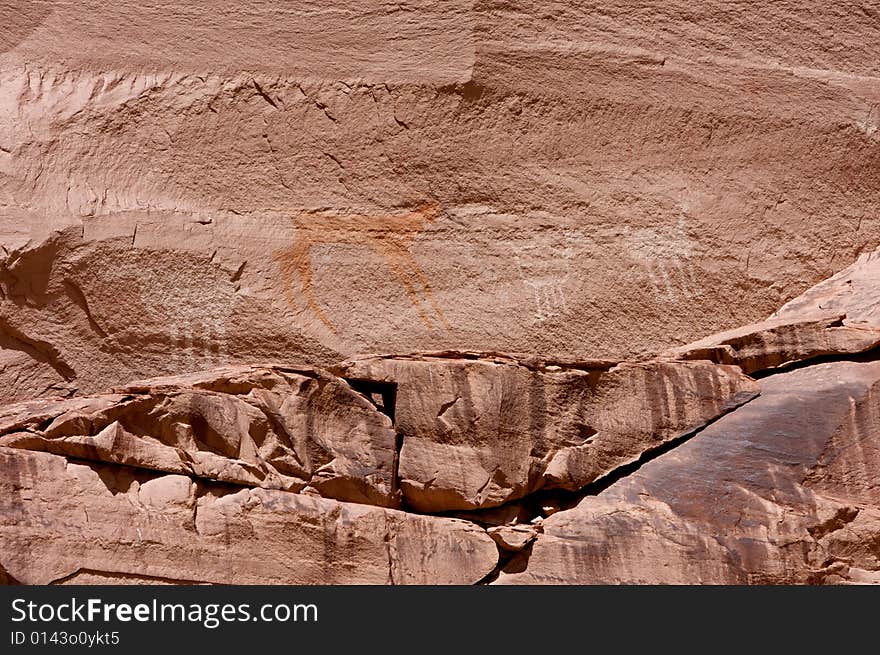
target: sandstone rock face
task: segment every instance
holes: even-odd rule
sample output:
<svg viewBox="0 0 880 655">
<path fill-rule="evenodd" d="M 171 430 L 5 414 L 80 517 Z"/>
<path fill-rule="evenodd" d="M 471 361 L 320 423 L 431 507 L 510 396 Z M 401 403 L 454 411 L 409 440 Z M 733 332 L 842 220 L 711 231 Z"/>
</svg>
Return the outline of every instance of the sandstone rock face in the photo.
<svg viewBox="0 0 880 655">
<path fill-rule="evenodd" d="M 880 330 L 880 23 L 873 8 L 792 0 L 784 3 L 665 0 L 551 3 L 414 0 L 400 3 L 138 2 L 0 2 L 0 583 L 58 584 L 369 583 L 880 583 L 878 352 Z"/>
<path fill-rule="evenodd" d="M 846 320 L 846 315 L 834 315 L 816 319 L 776 318 L 734 330 L 723 332 L 671 351 L 670 356 L 677 359 L 692 360 L 709 360 L 720 363 L 739 366 L 745 373 L 754 373 L 796 362 L 801 362 L 824 356 L 860 354 L 880 346 L 880 328 L 871 328 Z"/>
<path fill-rule="evenodd" d="M 861 254 L 854 263 L 828 279 L 823 281 L 787 303 L 770 317 L 782 319 L 807 316 L 822 312 L 834 312 L 845 316 L 848 324 L 868 329 L 880 329 L 880 250 Z"/>
<path fill-rule="evenodd" d="M 570 508 L 546 514 L 531 546 L 504 565 L 496 583 L 751 584 L 880 583 L 880 514 L 876 480 L 880 467 L 880 365 L 877 361 L 876 254 L 863 256 L 850 268 L 797 297 L 764 322 L 729 331 L 671 351 L 668 356 L 736 364 L 751 372 L 762 372 L 759 397 L 713 423 L 694 438 L 642 466 L 598 494 L 568 501 Z M 800 364 L 798 370 L 771 370 L 784 364 Z M 809 361 L 822 356 L 840 361 L 813 363 Z"/>
<path fill-rule="evenodd" d="M 169 248 L 134 249 L 130 241 L 122 252 L 105 244 L 82 248 L 83 228 L 68 229 L 40 236 L 41 219 L 28 216 L 15 217 L 16 229 L 27 228 L 21 244 L 17 238 L 3 244 L 8 253 L 0 264 L 0 359 L 2 363 L 0 401 L 11 402 L 37 397 L 96 393 L 138 379 L 170 374 L 182 374 L 229 364 L 251 364 L 264 361 L 330 363 L 339 359 L 335 352 L 301 335 L 298 330 L 285 330 L 286 319 L 267 320 L 267 309 L 242 290 L 235 270 L 226 270 L 222 264 Z M 176 242 L 186 244 L 190 240 L 181 234 Z"/>
<path fill-rule="evenodd" d="M 692 431 L 755 395 L 756 385 L 736 368 L 700 362 L 679 363 L 661 362 L 623 364 L 544 362 L 535 357 L 518 360 L 512 356 L 443 353 L 398 357 L 378 357 L 355 360 L 335 368 L 343 377 L 396 385 L 395 422 L 403 438 L 399 464 L 400 486 L 406 504 L 422 512 L 485 508 L 523 497 L 543 487 L 577 490 L 649 450 Z"/>
<path fill-rule="evenodd" d="M 583 354 L 624 360 L 758 320 L 880 243 L 878 27 L 870 12 L 822 7 L 808 1 L 740 6 L 733 21 L 728 3 L 671 1 L 591 3 L 412 2 L 371 7 L 342 2 L 296 4 L 164 2 L 161 8 L 134 2 L 79 3 L 44 0 L 0 7 L 0 242 L 0 386 L 5 402 L 73 392 L 92 393 L 135 379 L 254 361 L 302 361 L 323 366 L 358 353 L 446 348 Z"/>
<path fill-rule="evenodd" d="M 241 584 L 470 584 L 478 581 L 493 569 L 498 555 L 494 542 L 482 529 L 462 520 L 409 515 L 398 511 L 322 499 L 278 490 L 242 489 L 198 481 L 183 475 L 160 475 L 120 466 L 70 462 L 56 455 L 0 447 L 0 551 L 7 574 L 22 583 L 33 584 L 135 581 Z"/>
<path fill-rule="evenodd" d="M 720 333 L 672 350 L 667 355 L 675 359 L 706 359 L 720 363 L 739 365 L 746 373 L 758 372 L 792 363 L 802 362 L 824 356 L 853 355 L 870 351 L 880 344 L 880 252 L 862 254 L 855 263 L 792 300 L 763 322 Z"/>
<path fill-rule="evenodd" d="M 711 425 L 696 438 L 649 463 L 595 497 L 584 498 L 574 509 L 558 512 L 544 521 L 525 568 L 522 562 L 511 566 L 521 572 L 500 575 L 501 583 L 649 583 L 790 584 L 880 580 L 880 492 L 875 482 L 880 460 L 880 363 L 841 362 L 816 365 L 761 380 L 761 396 Z"/>
<path fill-rule="evenodd" d="M 534 541 L 539 533 L 538 529 L 529 525 L 513 525 L 511 526 L 498 526 L 487 529 L 487 532 L 503 550 L 514 552 L 519 552 Z"/>
<path fill-rule="evenodd" d="M 872 334 L 872 326 L 849 328 L 837 320 L 789 317 L 707 339 L 717 352 L 737 354 L 739 365 L 766 373 L 757 383 L 732 364 L 667 358 L 641 362 L 578 361 L 496 353 L 448 352 L 366 357 L 342 362 L 327 370 L 298 366 L 238 366 L 136 382 L 88 397 L 33 400 L 0 408 L 0 553 L 3 581 L 39 584 L 362 583 L 392 584 L 531 583 L 880 583 L 880 511 L 874 480 L 880 463 L 880 366 L 852 334 Z M 835 346 L 826 354 L 862 360 L 810 364 L 820 337 Z M 797 370 L 774 372 L 765 368 L 782 362 L 800 363 Z M 680 357 L 699 357 L 704 343 L 680 349 Z"/>
<path fill-rule="evenodd" d="M 341 500 L 393 506 L 395 437 L 390 419 L 341 380 L 317 369 L 272 367 L 229 367 L 205 373 L 151 380 L 117 389 L 111 394 L 57 401 L 36 401 L 0 408 L 0 446 L 42 450 L 65 456 L 188 475 L 233 484 L 316 493 Z"/>
</svg>

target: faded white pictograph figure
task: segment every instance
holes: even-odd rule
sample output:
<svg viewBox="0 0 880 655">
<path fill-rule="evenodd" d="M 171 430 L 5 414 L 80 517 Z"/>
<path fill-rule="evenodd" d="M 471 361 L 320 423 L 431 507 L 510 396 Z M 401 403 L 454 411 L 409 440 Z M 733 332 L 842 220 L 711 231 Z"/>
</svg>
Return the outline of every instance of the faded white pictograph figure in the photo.
<svg viewBox="0 0 880 655">
<path fill-rule="evenodd" d="M 194 317 L 177 315 L 169 323 L 169 337 L 175 345 L 173 357 L 177 365 L 173 368 L 180 370 L 198 370 L 212 368 L 228 363 L 227 348 L 226 325 L 229 319 L 224 319 L 214 316 L 204 316 Z"/>
<path fill-rule="evenodd" d="M 180 371 L 208 369 L 227 364 L 229 351 L 227 329 L 232 323 L 233 300 L 222 290 L 194 284 L 190 286 L 180 285 L 172 290 L 166 287 L 162 294 L 157 294 L 141 298 L 144 305 L 164 316 L 165 334 L 173 346 L 170 356 L 170 369 Z"/>
<path fill-rule="evenodd" d="M 683 207 L 676 224 L 635 230 L 629 234 L 626 240 L 626 252 L 629 257 L 643 266 L 647 273 L 654 291 L 660 297 L 671 302 L 698 296 L 700 288 L 698 272 L 693 263 L 693 257 L 698 244 L 687 235 L 686 208 Z"/>
<path fill-rule="evenodd" d="M 855 122 L 856 128 L 868 137 L 873 137 L 878 130 L 878 123 L 880 123 L 880 105 L 875 104 L 869 108 L 864 116 Z"/>
<path fill-rule="evenodd" d="M 583 236 L 578 230 L 564 230 L 552 236 L 549 243 L 524 245 L 519 247 L 515 256 L 518 272 L 523 283 L 530 289 L 534 299 L 535 310 L 534 314 L 536 322 L 543 322 L 562 314 L 567 310 L 566 301 L 565 286 L 572 274 L 572 262 L 579 242 L 583 240 Z"/>
</svg>

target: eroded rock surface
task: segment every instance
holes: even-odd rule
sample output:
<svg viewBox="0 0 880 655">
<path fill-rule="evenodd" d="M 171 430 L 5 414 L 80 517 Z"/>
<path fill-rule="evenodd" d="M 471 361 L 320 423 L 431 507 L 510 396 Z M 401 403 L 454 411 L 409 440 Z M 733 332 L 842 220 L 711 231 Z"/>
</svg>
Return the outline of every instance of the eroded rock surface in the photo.
<svg viewBox="0 0 880 655">
<path fill-rule="evenodd" d="M 727 338 L 726 347 L 741 337 L 738 363 L 766 374 L 757 382 L 732 364 L 664 359 L 636 362 L 580 361 L 498 353 L 448 352 L 366 357 L 343 362 L 328 370 L 291 366 L 240 366 L 132 383 L 91 397 L 39 399 L 0 408 L 0 485 L 4 485 L 0 553 L 3 581 L 31 583 L 193 584 L 231 581 L 245 583 L 783 583 L 880 583 L 880 501 L 875 480 L 880 464 L 880 366 L 839 320 L 779 318 Z M 812 363 L 819 334 L 834 335 L 835 357 L 861 360 Z M 791 371 L 773 371 L 777 361 L 802 365 Z M 789 338 L 788 331 L 815 335 L 814 342 Z M 254 559 L 254 547 L 284 556 Z M 230 552 L 237 563 L 231 579 L 226 573 Z"/>
<path fill-rule="evenodd" d="M 588 363 L 542 361 L 538 358 L 483 354 L 442 353 L 358 359 L 335 368 L 344 378 L 396 384 L 395 422 L 403 438 L 399 464 L 400 486 L 406 504 L 421 511 L 484 508 L 515 500 L 544 487 L 576 490 L 654 448 L 693 431 L 754 396 L 758 387 L 737 368 L 702 362 Z"/>
<path fill-rule="evenodd" d="M 42 450 L 75 458 L 127 465 L 240 485 L 314 493 L 335 499 L 385 506 L 395 506 L 394 483 L 395 434 L 389 417 L 379 412 L 366 398 L 332 375 L 314 368 L 268 367 L 228 367 L 204 373 L 156 379 L 132 384 L 95 397 L 16 404 L 0 409 L 0 446 Z"/>
<path fill-rule="evenodd" d="M 755 373 L 797 362 L 803 362 L 821 357 L 855 355 L 869 351 L 880 345 L 880 327 L 870 327 L 861 322 L 848 321 L 846 315 L 832 315 L 823 317 L 799 319 L 779 317 L 738 329 L 720 333 L 671 351 L 669 355 L 674 358 L 688 360 L 709 360 L 714 362 L 739 366 L 746 373 Z"/>
<path fill-rule="evenodd" d="M 880 24 L 871 8 L 811 2 L 739 3 L 734 12 L 725 0 L 565 3 L 412 0 L 392 3 L 313 2 L 160 2 L 0 2 L 0 582 L 183 584 L 223 582 L 877 582 L 877 359 L 880 324 L 880 241 Z"/>
<path fill-rule="evenodd" d="M 560 511 L 546 519 L 530 553 L 501 573 L 499 583 L 713 583 L 717 584 L 855 582 L 880 581 L 880 492 L 876 483 L 880 459 L 880 362 L 821 364 L 761 379 L 761 396 L 709 426 L 695 438 L 652 461 L 597 496 L 584 498 L 574 509 Z"/>
<path fill-rule="evenodd" d="M 114 3 L 41 1 L 0 6 L 0 319 L 0 399 L 10 401 L 68 391 L 89 394 L 135 379 L 254 361 L 304 361 L 322 366 L 362 352 L 404 352 L 439 348 L 571 353 L 628 360 L 759 319 L 880 243 L 880 106 L 877 20 L 870 12 L 802 1 L 738 5 L 734 21 L 724 0 L 651 0 L 634 10 L 630 3 L 503 3 L 457 0 L 372 4 L 239 2 L 232 6 L 172 0 L 157 6 L 124 0 Z"/>
<path fill-rule="evenodd" d="M 765 321 L 712 335 L 693 343 L 670 350 L 666 355 L 674 359 L 697 360 L 702 359 L 739 366 L 747 373 L 757 373 L 819 358 L 855 356 L 876 349 L 880 342 L 880 252 L 863 253 L 852 265 L 788 302 Z"/>
<path fill-rule="evenodd" d="M 22 583 L 35 584 L 143 579 L 169 583 L 276 584 L 473 584 L 493 569 L 498 555 L 494 542 L 482 529 L 462 520 L 419 516 L 366 505 L 345 503 L 277 490 L 237 488 L 199 481 L 184 475 L 162 475 L 121 466 L 72 462 L 52 454 L 0 448 L 0 558 L 9 576 Z"/>
</svg>

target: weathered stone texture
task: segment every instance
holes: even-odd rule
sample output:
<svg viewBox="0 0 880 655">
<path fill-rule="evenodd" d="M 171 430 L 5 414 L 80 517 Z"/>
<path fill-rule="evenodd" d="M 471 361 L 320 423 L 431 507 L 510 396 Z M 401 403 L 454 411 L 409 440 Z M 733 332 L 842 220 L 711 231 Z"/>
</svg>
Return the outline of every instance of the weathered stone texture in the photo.
<svg viewBox="0 0 880 655">
<path fill-rule="evenodd" d="M 161 475 L 120 466 L 70 462 L 52 454 L 0 448 L 0 550 L 5 571 L 21 583 L 34 584 L 126 577 L 143 577 L 165 582 L 241 584 L 473 584 L 493 569 L 498 555 L 493 541 L 482 529 L 462 520 L 415 516 L 392 510 L 329 500 L 277 490 L 244 489 L 202 482 L 183 475 Z"/>
<path fill-rule="evenodd" d="M 692 440 L 648 464 L 595 497 L 586 497 L 573 509 L 559 512 L 544 520 L 524 571 L 500 575 L 500 583 L 640 583 L 794 584 L 880 580 L 880 493 L 875 482 L 880 460 L 880 363 L 824 363 L 761 380 L 761 396 L 713 424 Z"/>
<path fill-rule="evenodd" d="M 34 401 L 0 408 L 0 446 L 42 450 L 71 457 L 126 465 L 242 485 L 316 493 L 341 500 L 388 506 L 395 505 L 393 473 L 395 438 L 390 419 L 340 379 L 316 369 L 281 367 L 229 367 L 204 373 L 156 379 L 116 389 L 112 394 L 58 401 Z"/>
<path fill-rule="evenodd" d="M 296 360 L 324 366 L 362 352 L 403 352 L 444 348 L 582 354 L 629 360 L 755 321 L 880 244 L 880 93 L 877 89 L 880 29 L 870 12 L 802 1 L 731 6 L 725 0 L 631 2 L 511 3 L 418 0 L 402 4 L 244 2 L 218 10 L 217 2 L 111 3 L 40 0 L 24 11 L 19 1 L 0 6 L 0 199 L 0 348 L 0 399 L 11 401 L 68 390 L 91 394 L 130 380 L 237 363 Z"/>
<path fill-rule="evenodd" d="M 0 583 L 194 584 L 199 583 L 835 583 L 880 581 L 878 363 L 880 313 L 880 20 L 868 3 L 764 2 L 665 0 L 582 2 L 460 0 L 241 2 L 20 1 L 0 3 Z"/>
<path fill-rule="evenodd" d="M 550 364 L 531 357 L 519 361 L 513 356 L 437 354 L 358 359 L 335 368 L 346 377 L 397 385 L 395 416 L 397 428 L 403 436 L 399 467 L 401 489 L 406 504 L 423 512 L 490 507 L 523 497 L 543 487 L 576 490 L 654 448 L 697 429 L 756 394 L 756 385 L 736 368 L 701 362 L 593 363 Z"/>
</svg>

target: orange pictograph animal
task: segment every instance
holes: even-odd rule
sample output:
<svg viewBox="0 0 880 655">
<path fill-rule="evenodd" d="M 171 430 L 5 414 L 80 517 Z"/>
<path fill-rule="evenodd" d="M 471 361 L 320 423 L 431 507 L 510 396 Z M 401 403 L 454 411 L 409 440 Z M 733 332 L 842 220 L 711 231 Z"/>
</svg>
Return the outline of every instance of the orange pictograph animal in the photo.
<svg viewBox="0 0 880 655">
<path fill-rule="evenodd" d="M 295 286 L 298 278 L 299 292 L 315 315 L 335 334 L 335 328 L 314 297 L 311 258 L 311 249 L 318 244 L 353 244 L 367 246 L 383 259 L 391 271 L 402 284 L 425 325 L 430 329 L 435 326 L 430 313 L 424 308 L 428 304 L 433 311 L 434 319 L 447 329 L 449 325 L 434 297 L 428 280 L 409 250 L 410 242 L 441 214 L 438 202 L 429 202 L 403 213 L 385 214 L 342 214 L 324 211 L 306 212 L 293 217 L 296 230 L 293 245 L 273 254 L 282 274 L 286 299 L 292 306 L 296 306 Z"/>
</svg>

